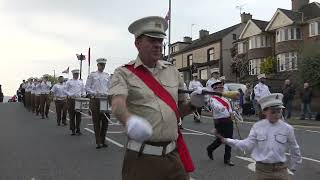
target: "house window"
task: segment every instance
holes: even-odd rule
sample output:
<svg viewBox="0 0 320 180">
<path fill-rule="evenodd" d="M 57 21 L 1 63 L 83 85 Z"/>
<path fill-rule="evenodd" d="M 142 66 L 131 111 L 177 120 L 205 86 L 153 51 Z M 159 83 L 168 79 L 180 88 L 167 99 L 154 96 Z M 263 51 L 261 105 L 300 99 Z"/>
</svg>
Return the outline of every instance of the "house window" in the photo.
<svg viewBox="0 0 320 180">
<path fill-rule="evenodd" d="M 193 62 L 193 55 L 191 54 L 187 56 L 187 62 L 188 66 L 192 66 Z"/>
<path fill-rule="evenodd" d="M 265 62 L 264 61 L 264 59 L 253 59 L 249 61 L 249 75 L 257 75 L 261 73 L 261 63 Z"/>
<path fill-rule="evenodd" d="M 206 80 L 208 79 L 207 74 L 208 76 L 208 73 L 207 69 L 202 69 L 199 71 L 200 77 L 201 78 L 199 79 Z"/>
<path fill-rule="evenodd" d="M 271 41 L 269 36 L 265 35 L 257 35 L 259 36 L 254 36 L 250 37 L 249 42 L 249 49 L 262 48 L 266 47 L 270 47 L 271 45 Z"/>
<path fill-rule="evenodd" d="M 235 34 L 233 34 L 233 40 L 237 40 L 237 35 Z"/>
<path fill-rule="evenodd" d="M 276 32 L 276 42 L 279 42 L 293 40 L 300 40 L 302 36 L 301 35 L 301 31 L 299 27 L 288 27 L 286 28 L 278 29 Z"/>
<path fill-rule="evenodd" d="M 208 61 L 210 61 L 214 60 L 214 48 L 210 48 L 212 49 L 208 49 L 207 52 L 207 57 Z"/>
<path fill-rule="evenodd" d="M 238 43 L 238 54 L 242 54 L 247 52 L 247 42 L 242 42 Z"/>
<path fill-rule="evenodd" d="M 309 24 L 309 31 L 310 37 L 313 36 L 315 36 L 320 34 L 320 22 L 313 22 Z"/>
<path fill-rule="evenodd" d="M 289 71 L 293 70 L 297 70 L 298 69 L 297 64 L 297 52 L 288 52 L 290 53 L 285 53 L 277 55 L 277 60 L 278 72 Z"/>
<path fill-rule="evenodd" d="M 177 46 L 172 46 L 171 49 L 171 53 L 174 53 L 178 51 L 178 46 L 176 45 Z"/>
</svg>

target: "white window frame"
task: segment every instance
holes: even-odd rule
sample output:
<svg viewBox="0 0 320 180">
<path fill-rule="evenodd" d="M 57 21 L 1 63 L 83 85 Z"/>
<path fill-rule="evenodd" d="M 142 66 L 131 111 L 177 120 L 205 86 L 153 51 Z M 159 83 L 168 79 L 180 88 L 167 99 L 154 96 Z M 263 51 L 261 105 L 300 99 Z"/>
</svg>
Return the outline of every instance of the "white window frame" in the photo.
<svg viewBox="0 0 320 180">
<path fill-rule="evenodd" d="M 246 46 L 245 42 L 239 42 L 238 45 L 238 54 L 242 54 L 247 52 L 246 47 Z"/>
<path fill-rule="evenodd" d="M 249 60 L 249 75 L 257 75 L 261 74 L 261 65 L 264 61 L 266 59 L 251 59 L 253 60 Z"/>
<path fill-rule="evenodd" d="M 199 69 L 199 73 L 200 77 L 199 75 L 200 79 L 205 80 L 209 79 L 208 78 L 208 69 L 206 68 L 201 68 L 203 69 Z"/>
<path fill-rule="evenodd" d="M 291 27 L 287 27 L 279 29 L 276 32 L 276 42 L 280 42 L 294 40 L 301 40 L 302 38 L 301 28 L 300 27 L 290 26 Z M 299 34 L 297 33 L 299 30 Z M 287 40 L 286 38 L 287 35 Z"/>
<path fill-rule="evenodd" d="M 249 38 L 249 49 L 263 48 L 267 47 L 271 47 L 271 38 L 267 35 L 255 35 L 257 36 L 253 36 Z"/>
<path fill-rule="evenodd" d="M 294 70 L 298 70 L 298 65 L 297 67 L 298 59 L 298 53 L 295 51 L 290 52 L 284 53 L 277 55 L 277 68 L 278 72 L 290 71 Z"/>
<path fill-rule="evenodd" d="M 320 29 L 319 25 L 320 27 L 320 22 L 311 22 L 309 25 L 309 37 L 311 37 L 315 36 L 320 35 L 319 29 Z"/>
<path fill-rule="evenodd" d="M 213 61 L 215 58 L 215 49 L 213 48 L 211 48 L 207 50 L 207 52 L 208 58 L 207 56 L 208 60 L 209 61 Z M 210 51 L 212 51 L 211 55 L 210 52 Z"/>
</svg>

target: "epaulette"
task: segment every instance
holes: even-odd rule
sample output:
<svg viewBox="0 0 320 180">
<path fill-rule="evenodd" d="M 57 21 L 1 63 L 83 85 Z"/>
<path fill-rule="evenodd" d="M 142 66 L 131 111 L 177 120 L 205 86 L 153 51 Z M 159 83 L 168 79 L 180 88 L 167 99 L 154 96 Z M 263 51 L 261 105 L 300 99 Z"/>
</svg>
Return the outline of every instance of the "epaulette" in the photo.
<svg viewBox="0 0 320 180">
<path fill-rule="evenodd" d="M 160 61 L 165 65 L 173 65 L 171 62 L 163 60 L 158 60 Z"/>
<path fill-rule="evenodd" d="M 131 61 L 126 64 L 122 65 L 122 67 L 126 66 L 127 65 L 133 65 L 135 62 L 135 60 L 133 60 Z"/>
</svg>

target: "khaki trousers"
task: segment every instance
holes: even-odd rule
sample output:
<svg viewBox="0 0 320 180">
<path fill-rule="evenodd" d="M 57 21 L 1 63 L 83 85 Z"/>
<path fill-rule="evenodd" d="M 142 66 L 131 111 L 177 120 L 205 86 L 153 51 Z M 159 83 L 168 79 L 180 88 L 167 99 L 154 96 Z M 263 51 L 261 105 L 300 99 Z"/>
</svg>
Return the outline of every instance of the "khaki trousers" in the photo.
<svg viewBox="0 0 320 180">
<path fill-rule="evenodd" d="M 94 128 L 95 136 L 97 145 L 101 144 L 105 144 L 105 140 L 106 134 L 108 127 L 108 121 L 106 117 L 110 118 L 110 115 L 107 113 L 101 113 L 100 110 L 100 100 L 96 98 L 91 98 L 90 101 L 90 109 L 92 113 L 92 117 Z"/>
<path fill-rule="evenodd" d="M 37 116 L 39 114 L 40 110 L 40 95 L 35 95 L 35 109 Z"/>
<path fill-rule="evenodd" d="M 31 92 L 25 92 L 25 93 L 26 98 L 25 96 L 26 103 L 26 107 L 30 112 L 31 108 Z"/>
<path fill-rule="evenodd" d="M 60 125 L 62 119 L 62 123 L 65 124 L 66 124 L 67 107 L 67 103 L 66 100 L 55 100 L 55 104 L 57 117 L 57 124 Z"/>
<path fill-rule="evenodd" d="M 289 175 L 288 173 L 286 164 L 283 163 L 274 165 L 275 164 L 264 164 L 256 162 L 256 179 L 259 180 L 289 180 Z"/>
<path fill-rule="evenodd" d="M 80 132 L 81 117 L 81 113 L 76 111 L 75 110 L 75 100 L 70 98 L 67 99 L 68 110 L 70 121 L 70 130 L 72 130 L 72 132 L 77 131 L 75 132 Z"/>
<path fill-rule="evenodd" d="M 31 108 L 32 112 L 35 112 L 35 94 L 31 94 L 31 99 L 30 97 L 31 101 L 30 99 L 31 104 Z"/>
<path fill-rule="evenodd" d="M 41 94 L 40 97 L 40 111 L 43 118 L 45 113 L 46 116 L 48 116 L 49 109 L 50 105 L 51 101 L 50 103 L 49 95 L 47 94 Z"/>
<path fill-rule="evenodd" d="M 137 152 L 126 149 L 122 170 L 122 180 L 189 180 L 189 177 L 184 168 L 177 150 L 175 150 L 167 155 L 161 156 L 148 155 L 144 154 L 140 154 Z"/>
</svg>

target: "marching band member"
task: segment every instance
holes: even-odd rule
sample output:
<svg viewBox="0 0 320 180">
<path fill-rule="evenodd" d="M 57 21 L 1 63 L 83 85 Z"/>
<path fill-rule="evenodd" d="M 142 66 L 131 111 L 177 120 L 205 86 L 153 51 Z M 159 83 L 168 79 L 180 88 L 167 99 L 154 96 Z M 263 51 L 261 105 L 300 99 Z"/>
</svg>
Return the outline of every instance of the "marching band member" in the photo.
<svg viewBox="0 0 320 180">
<path fill-rule="evenodd" d="M 232 108 L 230 103 L 227 98 L 218 96 L 217 95 L 213 95 L 209 100 L 208 104 L 212 110 L 215 129 L 216 132 L 224 137 L 232 138 L 233 134 L 233 122 L 231 118 L 232 112 Z M 218 148 L 221 144 L 221 141 L 218 137 L 214 142 L 207 147 L 207 154 L 210 159 L 213 160 L 213 151 Z M 231 148 L 229 145 L 225 145 L 224 163 L 230 166 L 234 166 L 233 162 L 230 161 L 231 157 Z M 222 81 L 218 80 L 211 84 L 213 91 L 220 92 L 222 93 L 224 90 L 224 86 Z"/>
<path fill-rule="evenodd" d="M 49 95 L 51 87 L 51 83 L 52 82 L 48 81 L 48 76 L 44 76 L 43 79 L 42 83 L 40 84 L 41 88 L 40 103 L 40 110 L 42 117 L 43 120 L 45 115 L 47 119 L 48 117 L 48 116 L 50 104 L 51 103 Z"/>
<path fill-rule="evenodd" d="M 78 79 L 80 71 L 77 69 L 73 70 L 72 69 L 73 78 L 71 79 L 66 82 L 65 93 L 66 93 L 68 97 L 67 98 L 68 110 L 70 121 L 70 129 L 72 132 L 72 136 L 77 134 L 80 135 L 82 134 L 80 130 L 81 118 L 81 113 L 76 111 L 75 110 L 75 98 L 79 98 L 83 96 L 85 96 L 85 90 L 84 86 L 83 81 Z"/>
<path fill-rule="evenodd" d="M 101 97 L 107 97 L 107 93 L 108 89 L 110 75 L 106 73 L 102 71 L 104 71 L 107 59 L 103 58 L 100 58 L 96 60 L 98 69 L 96 72 L 93 72 L 88 76 L 85 87 L 87 92 L 90 96 L 90 109 L 92 113 L 92 117 L 94 128 L 96 143 L 96 149 L 100 149 L 102 147 L 107 147 L 107 145 L 105 141 L 105 138 L 108 126 L 108 121 L 106 117 L 110 118 L 110 114 L 108 113 L 104 113 L 100 112 L 100 103 Z"/>
<path fill-rule="evenodd" d="M 37 116 L 39 115 L 40 109 L 40 104 L 41 88 L 41 82 L 42 82 L 39 78 L 36 82 L 35 93 L 35 111 Z"/>
<path fill-rule="evenodd" d="M 298 165 L 302 164 L 302 159 L 299 146 L 297 143 L 294 133 L 294 128 L 282 120 L 282 109 L 284 108 L 282 100 L 283 95 L 279 93 L 273 93 L 259 99 L 259 103 L 266 118 L 255 123 L 251 129 L 247 138 L 243 140 L 238 140 L 224 137 L 217 135 L 220 137 L 221 141 L 238 149 L 251 152 L 251 156 L 256 162 L 256 171 L 255 171 L 257 180 L 265 180 L 269 179 L 278 180 L 288 180 L 289 178 L 287 167 L 293 172 L 297 170 Z M 287 166 L 286 160 L 287 161 L 286 153 L 288 148 L 290 153 L 290 162 Z"/>
<path fill-rule="evenodd" d="M 255 99 L 253 99 L 257 102 L 259 102 L 259 101 L 261 98 L 271 94 L 269 90 L 269 87 L 265 84 L 266 78 L 265 74 L 259 74 L 257 77 L 259 81 L 259 83 L 255 85 L 254 90 Z M 255 110 L 257 115 L 258 113 L 259 117 L 260 118 L 264 118 L 263 115 L 260 104 L 258 103 L 254 103 L 256 104 Z"/>
<path fill-rule="evenodd" d="M 27 83 L 25 87 L 25 92 L 26 108 L 29 110 L 27 111 L 31 111 L 31 92 L 32 88 L 33 78 L 29 78 Z"/>
<path fill-rule="evenodd" d="M 59 126 L 61 125 L 61 121 L 62 119 L 62 123 L 65 127 L 67 124 L 66 120 L 67 110 L 67 101 L 66 103 L 67 96 L 65 92 L 65 85 L 63 81 L 64 81 L 64 77 L 63 76 L 59 76 L 58 79 L 59 82 L 52 87 L 51 91 L 54 97 L 55 104 L 57 117 L 57 125 Z"/>
<path fill-rule="evenodd" d="M 197 79 L 198 75 L 197 73 L 193 73 L 192 76 L 193 74 L 193 79 L 191 82 L 190 80 L 189 87 L 188 89 L 192 91 L 194 91 L 198 89 L 202 89 L 203 87 L 200 81 Z M 200 122 L 201 117 L 201 113 L 202 107 L 198 107 L 194 113 L 194 120 L 195 122 L 200 123 L 201 121 Z"/>
<path fill-rule="evenodd" d="M 34 79 L 31 85 L 31 92 L 30 90 L 31 94 L 30 99 L 31 105 L 31 109 L 34 114 L 35 112 L 35 98 L 36 84 L 37 78 L 34 78 Z"/>
</svg>

